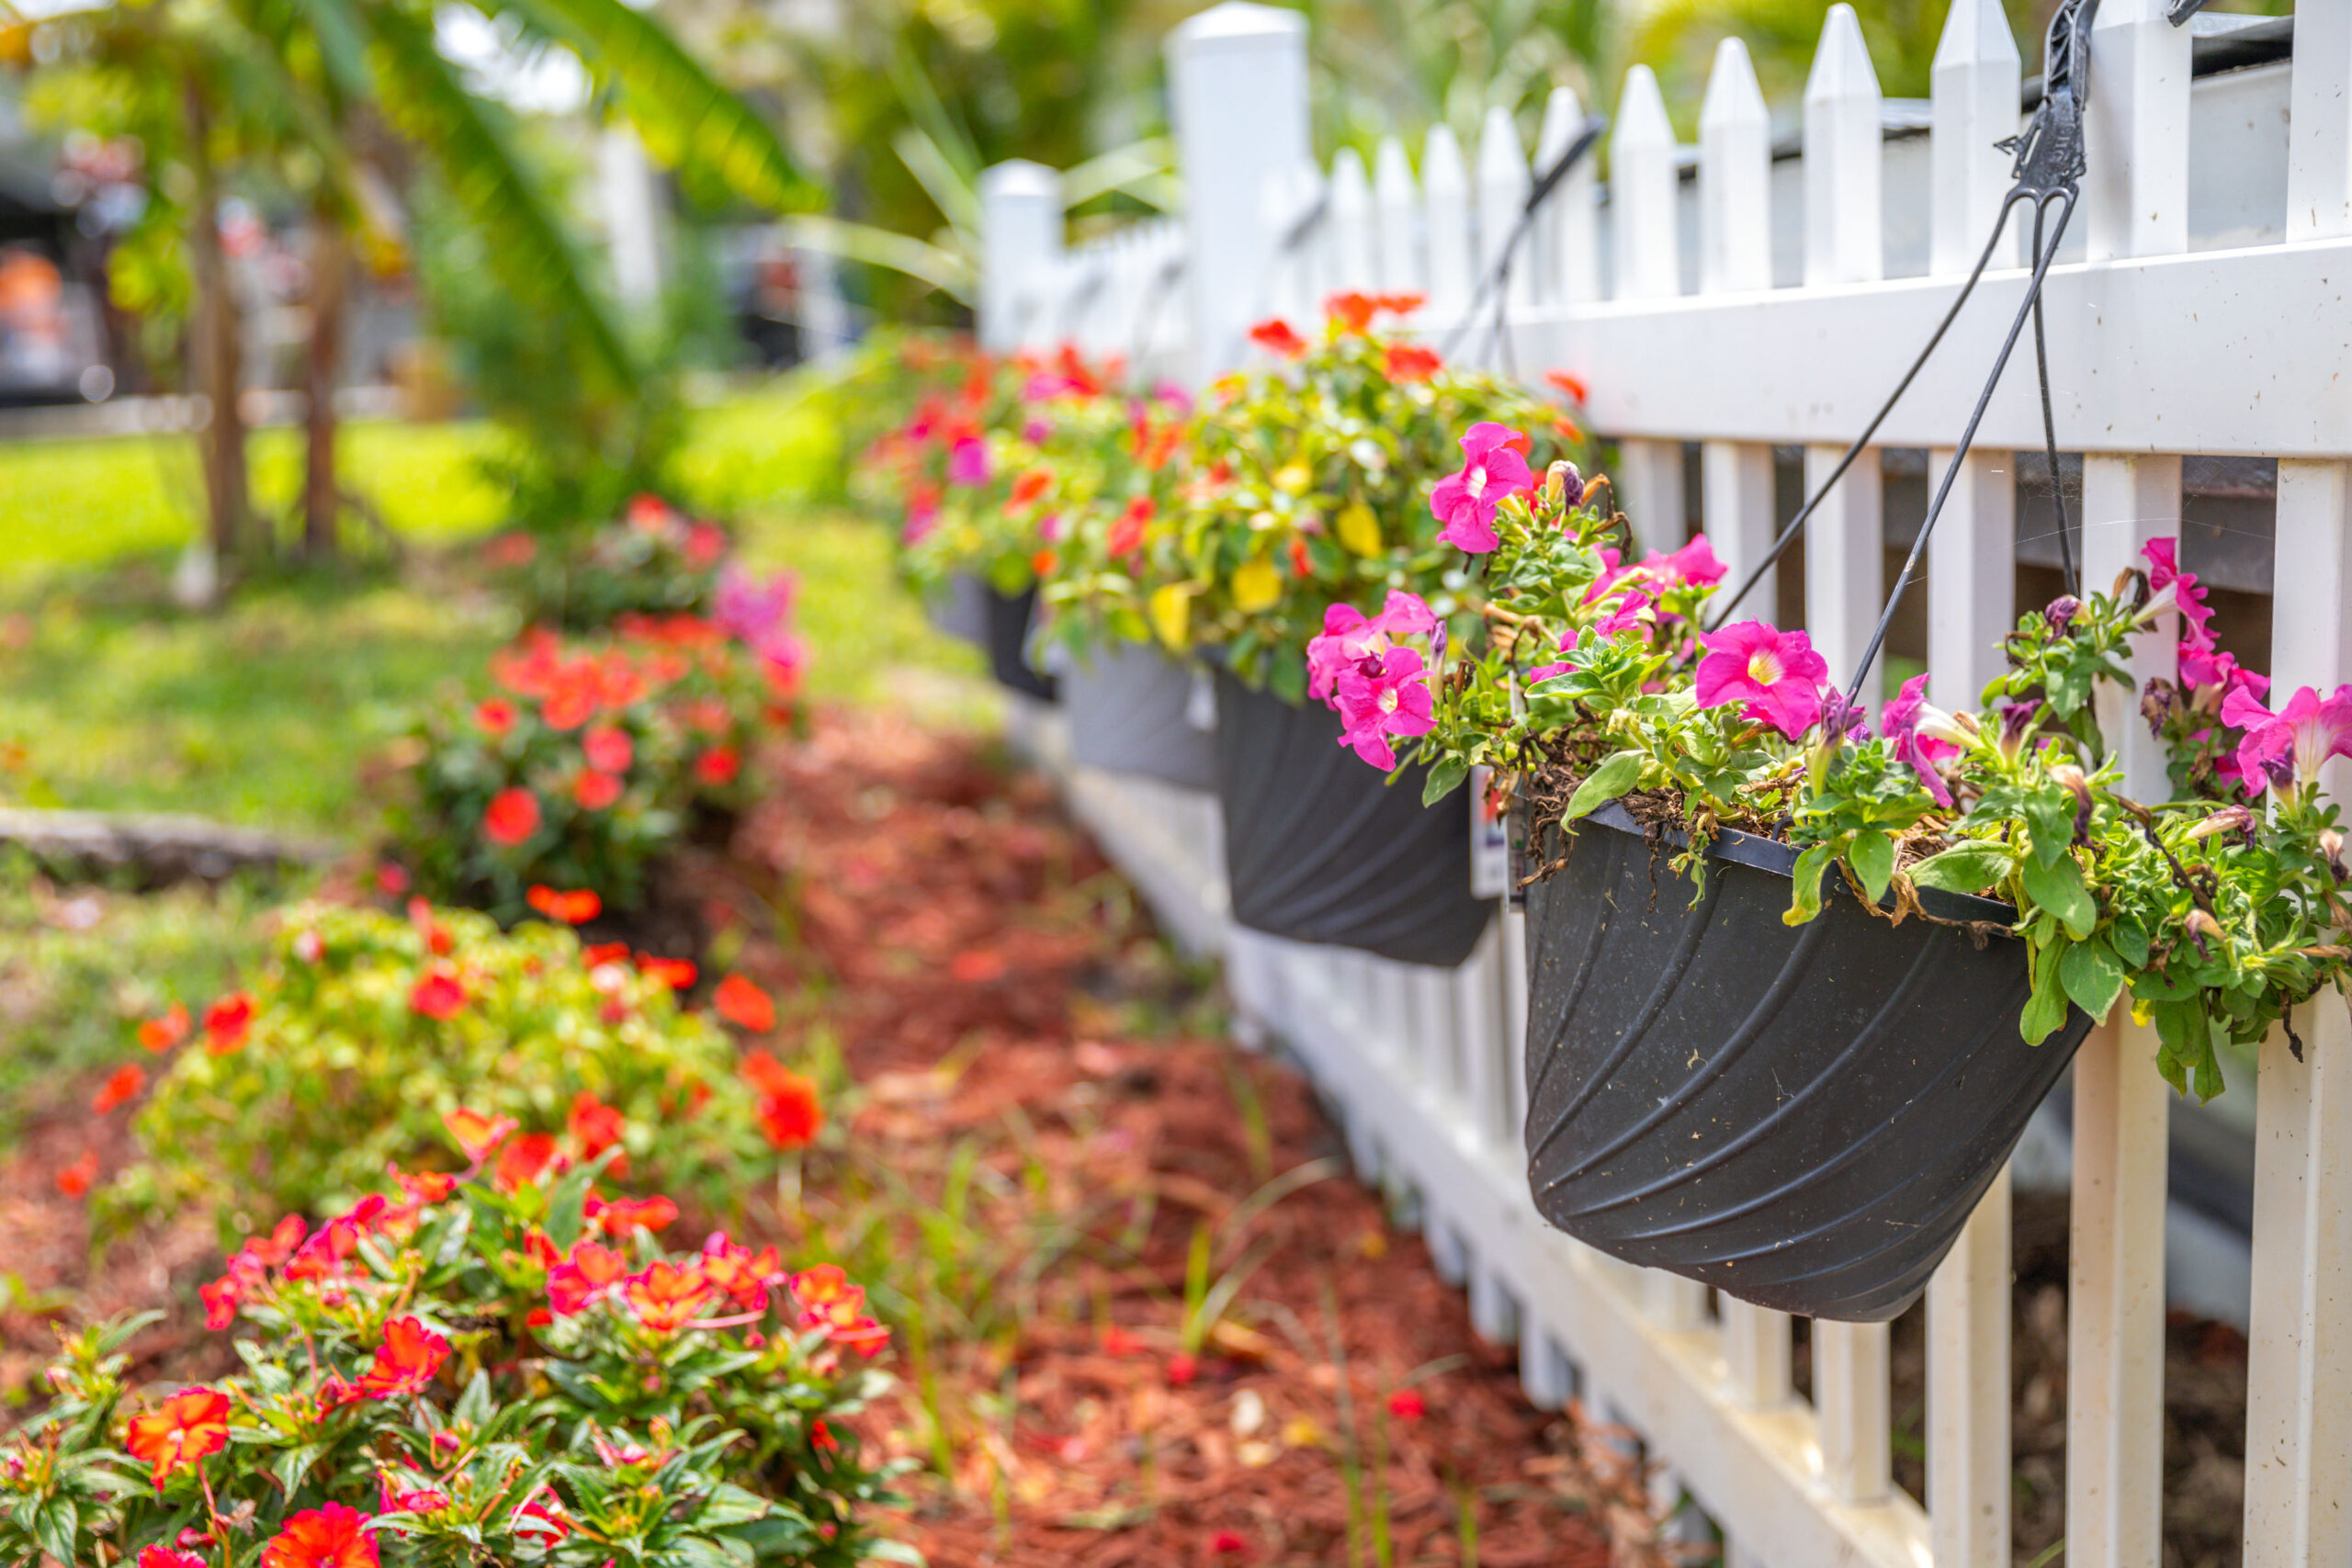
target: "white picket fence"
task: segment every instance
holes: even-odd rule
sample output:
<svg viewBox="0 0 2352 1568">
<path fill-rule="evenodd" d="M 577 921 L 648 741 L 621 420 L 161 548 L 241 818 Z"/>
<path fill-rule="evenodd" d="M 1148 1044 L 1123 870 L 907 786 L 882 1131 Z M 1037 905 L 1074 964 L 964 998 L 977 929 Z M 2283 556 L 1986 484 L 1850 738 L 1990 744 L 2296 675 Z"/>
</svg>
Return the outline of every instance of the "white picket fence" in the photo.
<svg viewBox="0 0 2352 1568">
<path fill-rule="evenodd" d="M 1432 973 L 1224 929 L 1214 808 L 1193 796 L 1082 773 L 1069 773 L 1072 801 L 1178 926 L 1222 949 L 1246 1018 L 1292 1046 L 1335 1104 L 1363 1168 L 1416 1192 L 1440 1268 L 1465 1281 L 1480 1331 L 1520 1343 L 1530 1394 L 1553 1404 L 1574 1393 L 1631 1425 L 1721 1529 L 1733 1564 L 1987 1567 L 2010 1562 L 2009 1187 L 1997 1183 L 1930 1288 L 1927 1506 L 1892 1484 L 1886 1329 L 1812 1325 L 1813 1398 L 1792 1393 L 1789 1319 L 1605 1260 L 1544 1226 L 1528 1200 L 1520 1142 L 1525 987 L 1519 921 L 1506 916 L 1461 972 Z M 2010 178 L 1995 141 L 2018 129 L 2020 62 L 1996 0 L 1955 0 L 1935 65 L 1927 136 L 1894 136 L 1853 13 L 1833 8 L 1804 100 L 1802 160 L 1775 159 L 1765 105 L 1741 48 L 1724 45 L 1706 96 L 1692 183 L 1651 74 L 1633 71 L 1615 112 L 1605 194 L 1588 162 L 1554 193 L 1509 288 L 1509 365 L 1582 376 L 1596 429 L 1623 444 L 1616 476 L 1643 543 L 1672 547 L 1687 513 L 1682 443 L 1702 443 L 1698 516 L 1736 581 L 1774 534 L 1772 446 L 1799 445 L 1822 474 L 1894 384 L 1979 252 Z M 2163 21 L 2164 0 L 2104 0 L 2095 32 L 2083 210 L 2047 293 L 2060 446 L 2084 454 L 2085 581 L 2107 583 L 2148 538 L 2177 531 L 2183 453 L 2278 458 L 2273 672 L 2283 690 L 2352 677 L 2352 2 L 2305 0 L 2289 62 L 2192 84 L 2191 37 Z M 1531 188 L 1530 160 L 1507 114 L 1489 118 L 1473 163 L 1445 130 L 1430 135 L 1416 175 L 1400 142 L 1317 166 L 1309 148 L 1304 24 L 1298 14 L 1228 3 L 1184 22 L 1168 42 L 1187 212 L 1065 254 L 1056 177 L 1021 164 L 988 176 L 983 335 L 996 347 L 1072 339 L 1196 384 L 1244 360 L 1247 325 L 1270 313 L 1310 324 L 1322 294 L 1345 286 L 1426 292 L 1433 339 L 1461 315 Z M 2321 998 L 2300 1021 L 2305 1061 L 2274 1040 L 2260 1052 L 2245 1532 L 2249 1565 L 2352 1564 L 2352 1026 L 2340 998 Z M 2094 1031 L 2075 1068 L 2065 1559 L 2069 1568 L 2150 1568 L 2159 1562 L 2167 1092 L 2153 1066 L 2154 1032 L 2124 1020 Z M 1962 701 L 1994 673 L 2013 600 L 2014 453 L 2042 442 L 2030 360 L 2012 367 L 1930 547 L 1928 658 L 1939 694 Z M 1880 467 L 1869 452 L 1812 520 L 1804 554 L 1805 624 L 1836 673 L 1849 670 L 1881 607 L 1883 558 Z M 1880 435 L 1888 446 L 1948 446 L 1962 427 L 2025 281 L 2010 252 Z M 2136 789 L 2165 788 L 2146 731 L 2122 699 L 2108 719 Z M 1534 153 L 1540 168 L 1577 132 L 1584 109 L 1566 88 L 1555 94 Z M 2151 637 L 2143 679 L 2169 658 Z"/>
</svg>

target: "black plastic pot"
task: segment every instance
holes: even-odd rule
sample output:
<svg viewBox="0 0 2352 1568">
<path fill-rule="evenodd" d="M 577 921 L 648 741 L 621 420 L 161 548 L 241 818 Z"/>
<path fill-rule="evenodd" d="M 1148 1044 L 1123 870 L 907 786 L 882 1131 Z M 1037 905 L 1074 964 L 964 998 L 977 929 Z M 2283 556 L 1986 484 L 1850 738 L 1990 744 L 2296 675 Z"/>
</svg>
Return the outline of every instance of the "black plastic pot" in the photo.
<svg viewBox="0 0 2352 1568">
<path fill-rule="evenodd" d="M 1245 927 L 1292 940 L 1348 947 L 1409 963 L 1453 967 L 1467 959 L 1493 912 L 1493 904 L 1470 896 L 1469 808 L 1458 794 L 1430 807 L 1421 805 L 1424 769 L 1409 768 L 1394 784 L 1340 744 L 1339 718 L 1319 704 L 1294 706 L 1217 671 L 1217 760 L 1232 919 Z"/>
<path fill-rule="evenodd" d="M 1055 700 L 1058 687 L 1055 678 L 1030 666 L 1025 652 L 1028 632 L 1036 597 L 1035 587 L 1011 597 L 989 588 L 987 592 L 987 647 L 994 679 L 1006 687 L 1049 702 Z"/>
<path fill-rule="evenodd" d="M 984 649 L 988 644 L 989 622 L 989 591 L 985 582 L 974 574 L 963 573 L 952 577 L 930 593 L 924 606 L 926 616 L 936 628 L 948 636 Z"/>
<path fill-rule="evenodd" d="M 2017 1023 L 2030 986 L 2024 942 L 1911 919 L 1898 927 L 1868 911 L 1833 871 L 1823 913 L 1802 927 L 1783 924 L 1796 852 L 1769 840 L 1726 831 L 1713 849 L 1704 897 L 1666 863 L 1679 842 L 1652 843 L 1621 807 L 1610 805 L 1577 833 L 1564 869 L 1529 890 L 1528 1155 L 1534 1203 L 1549 1222 L 1611 1257 L 1703 1281 L 1744 1301 L 1804 1315 L 1858 1322 L 1889 1320 L 1916 1300 L 2090 1026 L 2079 1009 L 2040 1047 L 2024 1043 Z M 2015 911 L 1995 901 L 1928 892 L 1921 904 L 1939 918 L 2009 924 Z"/>
<path fill-rule="evenodd" d="M 1100 646 L 1082 657 L 1065 675 L 1066 701 L 1073 758 L 1080 764 L 1109 772 L 1142 775 L 1189 789 L 1213 790 L 1217 780 L 1216 742 L 1212 733 L 1190 722 L 1193 672 L 1149 646 Z"/>
</svg>

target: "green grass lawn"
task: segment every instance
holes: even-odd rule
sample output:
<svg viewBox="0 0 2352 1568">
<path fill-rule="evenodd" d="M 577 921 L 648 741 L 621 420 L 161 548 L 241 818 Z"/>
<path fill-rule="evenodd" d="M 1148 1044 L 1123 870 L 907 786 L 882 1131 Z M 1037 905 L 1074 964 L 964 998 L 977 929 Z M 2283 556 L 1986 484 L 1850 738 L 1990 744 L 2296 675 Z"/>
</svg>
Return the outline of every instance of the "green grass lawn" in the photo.
<svg viewBox="0 0 2352 1568">
<path fill-rule="evenodd" d="M 22 772 L 0 774 L 0 795 L 88 809 L 185 811 L 279 830 L 364 841 L 375 825 L 368 761 L 422 704 L 448 700 L 517 627 L 514 610 L 426 548 L 404 576 L 361 569 L 246 582 L 217 612 L 187 613 L 166 592 L 171 550 L 193 536 L 194 523 L 173 498 L 172 463 L 194 464 L 185 444 L 143 438 L 0 446 L 0 741 L 23 748 Z M 802 579 L 799 622 L 812 651 L 808 691 L 821 700 L 894 701 L 908 666 L 978 672 L 977 656 L 934 634 L 894 580 L 887 533 L 810 500 L 829 484 L 836 445 L 821 408 L 787 383 L 697 412 L 677 468 L 684 500 L 743 524 L 747 561 L 758 569 L 789 568 Z M 492 437 L 479 426 L 369 425 L 353 431 L 352 468 L 405 535 L 428 547 L 495 526 L 502 515 L 473 466 Z M 257 494 L 290 493 L 299 465 L 266 443 L 256 464 Z"/>
</svg>

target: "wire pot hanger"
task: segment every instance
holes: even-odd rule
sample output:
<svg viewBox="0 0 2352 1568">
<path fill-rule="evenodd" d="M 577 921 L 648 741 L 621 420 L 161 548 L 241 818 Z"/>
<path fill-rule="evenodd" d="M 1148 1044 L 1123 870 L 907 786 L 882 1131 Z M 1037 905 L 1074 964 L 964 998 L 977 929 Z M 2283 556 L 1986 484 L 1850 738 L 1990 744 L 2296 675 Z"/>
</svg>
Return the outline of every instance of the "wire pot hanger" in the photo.
<svg viewBox="0 0 2352 1568">
<path fill-rule="evenodd" d="M 1871 421 L 1774 541 L 1768 553 L 1711 618 L 1707 628 L 1713 631 L 1776 563 L 1870 441 L 1933 354 L 1984 275 L 2014 210 L 2024 206 L 2032 211 L 2033 265 L 2026 292 L 1879 620 L 1849 684 L 1838 718 L 1856 711 L 1864 681 L 1879 652 L 2024 327 L 2031 320 L 2045 442 L 2064 580 L 2070 595 L 2080 591 L 2059 472 L 2042 308 L 2043 285 L 2078 201 L 2086 165 L 2083 128 L 2090 85 L 2090 32 L 2099 0 L 2064 0 L 2053 17 L 2045 40 L 2044 96 L 2023 133 L 1996 145 L 2015 154 L 2013 187 L 2005 198 L 1980 258 L 1922 350 Z M 2208 0 L 2171 0 L 2166 19 L 2178 28 Z"/>
</svg>

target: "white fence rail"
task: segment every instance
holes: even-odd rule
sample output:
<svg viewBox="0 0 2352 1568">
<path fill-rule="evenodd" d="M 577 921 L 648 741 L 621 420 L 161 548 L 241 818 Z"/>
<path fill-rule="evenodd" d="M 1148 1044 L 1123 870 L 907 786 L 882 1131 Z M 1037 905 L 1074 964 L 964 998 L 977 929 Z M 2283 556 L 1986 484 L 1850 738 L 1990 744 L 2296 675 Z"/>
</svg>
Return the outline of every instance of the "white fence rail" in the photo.
<svg viewBox="0 0 2352 1568">
<path fill-rule="evenodd" d="M 1168 793 L 1078 773 L 1074 804 L 1195 942 L 1221 942 L 1248 1020 L 1286 1040 L 1336 1102 L 1363 1169 L 1415 1190 L 1440 1267 L 1464 1279 L 1481 1332 L 1521 1345 L 1523 1380 L 1540 1403 L 1577 1394 L 1636 1427 L 1722 1529 L 1732 1563 L 1991 1566 L 2010 1562 L 2009 1184 L 1998 1182 L 1929 1289 L 1927 1507 L 1892 1484 L 1886 1327 L 1813 1325 L 1813 1398 L 1792 1393 L 1790 1320 L 1606 1260 L 1544 1226 L 1528 1199 L 1520 1145 L 1525 991 L 1520 921 L 1509 915 L 1460 972 L 1422 971 L 1225 928 L 1213 813 Z M 1678 147 L 1654 79 L 1634 69 L 1617 107 L 1605 194 L 1585 164 L 1546 203 L 1510 288 L 1508 364 L 1582 376 L 1595 428 L 1622 444 L 1616 474 L 1643 544 L 1671 547 L 1695 515 L 1738 579 L 1776 530 L 1772 446 L 1804 446 L 1808 477 L 1825 472 L 1890 389 L 1979 253 L 2009 177 L 1994 142 L 2018 130 L 2020 63 L 1996 0 L 1953 0 L 1925 116 L 1885 107 L 1852 12 L 1833 7 L 1804 96 L 1802 159 L 1777 157 L 1762 96 L 1736 43 L 1718 53 L 1694 150 Z M 2352 4 L 2301 6 L 2291 59 L 2192 84 L 2192 36 L 2164 22 L 2164 0 L 2106 0 L 2097 17 L 2080 247 L 2052 271 L 2047 298 L 2060 446 L 2085 457 L 2086 580 L 2104 583 L 2147 538 L 2180 529 L 2183 454 L 2278 458 L 2272 673 L 2288 689 L 2352 677 Z M 1306 321 L 1336 288 L 1425 291 L 1427 329 L 1441 337 L 1467 307 L 1531 188 L 1528 152 L 1498 110 L 1469 155 L 1441 128 L 1413 162 L 1397 141 L 1319 168 L 1309 153 L 1304 23 L 1296 14 L 1228 3 L 1182 24 L 1168 45 L 1188 213 L 1065 254 L 1052 174 L 1022 164 L 991 172 L 983 333 L 995 347 L 1071 340 L 1196 382 L 1242 361 L 1248 324 L 1274 312 Z M 2260 1058 L 2245 1533 L 2249 1565 L 2352 1562 L 2352 1017 L 2327 999 L 2299 1019 L 2306 1060 L 2274 1041 Z M 2159 1562 L 2167 1093 L 2153 1067 L 2153 1032 L 2124 1021 L 2094 1032 L 2075 1069 L 2066 1535 L 2069 1568 L 2141 1568 Z M 2030 367 L 2007 377 L 1930 549 L 1926 654 L 1941 695 L 1972 694 L 1994 671 L 2013 605 L 2017 494 L 2009 454 L 2042 439 Z M 1886 541 L 1875 449 L 1808 525 L 1803 619 L 1836 671 L 1850 668 L 1882 604 Z M 2025 282 L 2010 250 L 1881 434 L 1887 446 L 1936 448 L 1955 439 Z M 1555 93 L 1535 152 L 1547 164 L 1585 118 L 1566 88 Z M 1684 443 L 1700 443 L 1697 496 L 1685 495 Z M 2161 762 L 2134 747 L 2128 765 L 2162 788 Z"/>
</svg>

